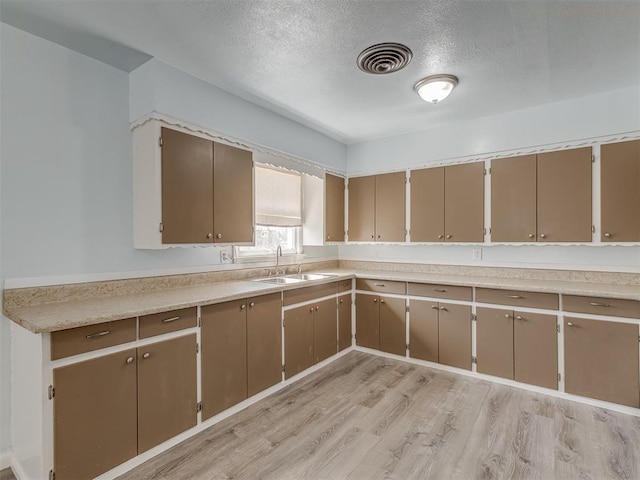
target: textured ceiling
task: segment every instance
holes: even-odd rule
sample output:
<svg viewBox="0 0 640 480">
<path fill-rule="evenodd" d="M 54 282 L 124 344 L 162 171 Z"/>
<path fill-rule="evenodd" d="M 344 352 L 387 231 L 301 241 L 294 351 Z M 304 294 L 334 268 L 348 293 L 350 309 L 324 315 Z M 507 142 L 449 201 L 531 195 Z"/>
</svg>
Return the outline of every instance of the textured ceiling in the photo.
<svg viewBox="0 0 640 480">
<path fill-rule="evenodd" d="M 278 1 L 222 0 L 161 1 L 157 0 L 44 0 L 2 0 L 0 13 L 4 21 L 127 70 L 152 56 L 234 93 L 330 135 L 346 143 L 354 143 L 629 86 L 640 85 L 640 1 L 435 0 L 425 1 L 323 0 Z M 387 41 L 404 43 L 413 50 L 413 60 L 403 71 L 374 77 L 360 71 L 355 64 L 359 51 L 373 44 Z M 459 76 L 459 86 L 445 102 L 436 106 L 425 103 L 411 90 L 417 80 L 439 72 Z M 99 48 L 88 45 L 86 38 L 105 40 Z"/>
</svg>

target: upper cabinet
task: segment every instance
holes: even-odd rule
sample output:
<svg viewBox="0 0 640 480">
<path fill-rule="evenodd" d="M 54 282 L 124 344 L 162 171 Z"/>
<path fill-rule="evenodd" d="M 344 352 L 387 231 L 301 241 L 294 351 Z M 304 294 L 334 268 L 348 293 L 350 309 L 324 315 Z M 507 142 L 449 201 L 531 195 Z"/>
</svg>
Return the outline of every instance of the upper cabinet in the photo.
<svg viewBox="0 0 640 480">
<path fill-rule="evenodd" d="M 325 179 L 325 242 L 343 242 L 345 238 L 345 224 L 344 220 L 345 206 L 345 179 L 331 174 L 326 174 Z"/>
<path fill-rule="evenodd" d="M 411 171 L 411 242 L 482 242 L 484 238 L 484 162 L 473 163 Z"/>
<path fill-rule="evenodd" d="M 491 240 L 497 242 L 590 242 L 592 229 L 592 199 L 591 195 L 592 181 L 592 155 L 590 147 L 494 160 L 491 169 Z"/>
<path fill-rule="evenodd" d="M 302 201 L 303 221 L 303 239 L 304 245 L 320 246 L 332 242 L 345 242 L 345 224 L 344 220 L 345 208 L 345 178 L 326 173 L 323 178 L 312 175 L 302 175 L 302 182 L 303 197 Z"/>
<path fill-rule="evenodd" d="M 134 128 L 134 247 L 155 249 L 177 244 L 246 243 L 253 243 L 253 164 L 251 152 L 165 126 L 159 121 L 153 120 Z"/>
<path fill-rule="evenodd" d="M 401 242 L 405 241 L 405 172 L 400 172 L 371 176 L 349 178 L 349 226 L 348 235 L 350 241 L 358 241 Z"/>
<path fill-rule="evenodd" d="M 601 241 L 606 242 L 640 242 L 640 140 L 601 145 Z"/>
</svg>

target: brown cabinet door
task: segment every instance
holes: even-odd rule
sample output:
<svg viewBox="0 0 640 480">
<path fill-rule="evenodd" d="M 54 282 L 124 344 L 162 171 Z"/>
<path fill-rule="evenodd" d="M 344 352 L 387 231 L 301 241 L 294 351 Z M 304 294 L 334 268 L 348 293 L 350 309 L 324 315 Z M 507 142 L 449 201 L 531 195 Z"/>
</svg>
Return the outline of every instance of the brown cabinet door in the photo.
<svg viewBox="0 0 640 480">
<path fill-rule="evenodd" d="M 438 363 L 438 312 L 439 308 L 437 302 L 424 301 L 411 299 L 410 304 L 410 332 L 409 351 L 410 357 Z"/>
<path fill-rule="evenodd" d="M 253 243 L 253 169 L 252 152 L 215 142 L 213 148 L 214 152 L 213 197 L 213 242 L 218 243 Z"/>
<path fill-rule="evenodd" d="M 351 346 L 352 344 L 352 326 L 351 303 L 351 294 L 339 297 L 338 302 L 338 350 L 341 351 Z"/>
<path fill-rule="evenodd" d="M 196 333 L 173 339 L 137 348 L 138 368 L 138 453 L 142 453 L 183 432 L 196 425 L 197 419 Z"/>
<path fill-rule="evenodd" d="M 445 166 L 427 169 L 415 170 L 410 171 L 410 220 L 411 242 L 444 242 L 444 220 L 445 210 L 444 201 L 445 197 L 444 190 Z"/>
<path fill-rule="evenodd" d="M 205 139 L 162 127 L 162 220 L 163 226 L 162 243 L 211 243 L 213 235 L 213 142 Z"/>
<path fill-rule="evenodd" d="M 477 372 L 510 379 L 514 379 L 514 337 L 513 312 L 510 311 L 479 307 L 476 311 L 477 317 L 476 330 Z"/>
<path fill-rule="evenodd" d="M 247 347 L 246 320 L 246 300 L 237 300 L 214 305 L 203 306 L 201 312 L 202 321 L 201 338 L 202 410 L 202 420 L 207 419 L 246 399 L 247 395 Z"/>
<path fill-rule="evenodd" d="M 254 395 L 282 381 L 282 341 L 281 310 L 282 302 L 280 292 L 248 299 L 247 314 L 247 374 L 248 396 Z"/>
<path fill-rule="evenodd" d="M 397 172 L 381 175 L 377 175 L 375 179 L 375 219 L 376 241 L 387 242 L 405 242 L 405 172 Z"/>
<path fill-rule="evenodd" d="M 601 145 L 601 241 L 606 242 L 640 242 L 640 140 Z"/>
<path fill-rule="evenodd" d="M 345 237 L 344 232 L 345 194 L 345 179 L 341 177 L 335 176 L 330 174 L 326 174 L 325 179 L 325 240 L 328 242 L 343 242 Z"/>
<path fill-rule="evenodd" d="M 513 336 L 514 346 L 514 372 L 516 381 L 557 390 L 558 386 L 557 376 L 558 372 L 557 331 L 557 316 L 550 315 L 515 311 Z"/>
<path fill-rule="evenodd" d="M 592 152 L 590 147 L 538 154 L 537 177 L 537 225 L 538 241 L 545 242 L 590 242 L 592 238 L 592 195 Z"/>
<path fill-rule="evenodd" d="M 536 182 L 537 160 L 536 154 L 495 160 L 491 162 L 491 238 L 493 242 L 535 242 L 537 237 L 536 226 L 536 207 L 537 191 Z"/>
<path fill-rule="evenodd" d="M 639 372 L 638 325 L 615 322 L 582 319 L 573 317 L 564 317 L 565 373 L 565 392 L 639 408 Z"/>
<path fill-rule="evenodd" d="M 135 348 L 114 354 L 54 369 L 53 380 L 56 393 L 53 403 L 54 470 L 59 480 L 75 480 L 83 478 L 93 478 L 137 455 L 137 388 Z"/>
<path fill-rule="evenodd" d="M 379 296 L 360 294 L 356 294 L 356 345 L 374 349 L 379 349 Z"/>
<path fill-rule="evenodd" d="M 314 364 L 313 352 L 314 338 L 314 318 L 315 305 L 306 305 L 289 310 L 284 313 L 284 335 L 285 357 L 285 378 L 287 379 L 297 374 L 310 367 Z"/>
<path fill-rule="evenodd" d="M 313 321 L 313 346 L 314 363 L 317 363 L 337 353 L 337 306 L 336 299 L 332 298 L 319 302 L 315 305 L 315 309 Z"/>
<path fill-rule="evenodd" d="M 349 213 L 348 218 L 348 235 L 350 241 L 374 241 L 375 235 L 375 176 L 360 177 L 350 178 L 348 186 L 348 209 Z"/>
<path fill-rule="evenodd" d="M 405 317 L 406 307 L 404 298 L 382 297 L 379 298 L 379 350 L 403 356 L 406 356 L 406 322 Z"/>
<path fill-rule="evenodd" d="M 445 167 L 445 242 L 482 242 L 484 238 L 484 162 L 476 162 L 468 164 L 449 166 Z"/>
<path fill-rule="evenodd" d="M 438 339 L 439 337 L 439 363 L 455 367 L 471 370 L 471 306 L 440 303 L 439 308 Z"/>
</svg>

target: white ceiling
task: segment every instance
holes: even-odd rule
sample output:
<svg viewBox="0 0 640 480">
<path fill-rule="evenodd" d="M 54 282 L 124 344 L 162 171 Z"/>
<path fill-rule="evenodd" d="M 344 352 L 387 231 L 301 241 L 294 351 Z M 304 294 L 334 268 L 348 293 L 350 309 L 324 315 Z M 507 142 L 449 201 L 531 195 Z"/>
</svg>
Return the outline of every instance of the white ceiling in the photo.
<svg viewBox="0 0 640 480">
<path fill-rule="evenodd" d="M 47 38 L 129 71 L 152 56 L 238 95 L 301 122 L 348 144 L 379 138 L 634 85 L 640 85 L 640 1 L 437 0 L 407 1 L 345 0 L 164 0 L 1 0 L 2 21 Z M 375 76 L 361 72 L 356 65 L 356 57 L 364 48 L 379 42 L 402 42 L 413 50 L 413 61 L 401 72 Z M 411 90 L 417 80 L 439 72 L 459 76 L 459 86 L 446 101 L 436 106 L 425 103 Z"/>
</svg>

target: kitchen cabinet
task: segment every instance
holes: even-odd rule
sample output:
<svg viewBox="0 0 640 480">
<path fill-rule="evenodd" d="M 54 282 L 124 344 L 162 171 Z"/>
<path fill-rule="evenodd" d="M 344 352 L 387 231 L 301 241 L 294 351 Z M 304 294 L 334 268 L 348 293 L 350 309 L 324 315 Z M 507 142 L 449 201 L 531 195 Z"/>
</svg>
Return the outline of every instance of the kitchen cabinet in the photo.
<svg viewBox="0 0 640 480">
<path fill-rule="evenodd" d="M 196 335 L 191 334 L 185 336 L 148 345 L 137 349 L 138 371 L 138 453 L 142 453 L 196 425 L 197 421 L 197 381 L 196 364 L 197 358 Z"/>
<path fill-rule="evenodd" d="M 349 194 L 349 223 L 348 236 L 350 241 L 362 241 L 401 242 L 405 241 L 405 172 L 392 173 L 372 176 L 350 178 L 348 190 Z"/>
<path fill-rule="evenodd" d="M 591 147 L 581 148 L 501 159 L 492 161 L 491 174 L 491 237 L 492 241 L 509 242 L 591 242 L 592 219 L 591 214 L 592 162 Z"/>
<path fill-rule="evenodd" d="M 476 334 L 477 372 L 515 380 L 520 382 L 554 389 L 558 389 L 558 364 L 556 316 L 552 315 L 490 308 L 478 307 L 477 312 Z"/>
<path fill-rule="evenodd" d="M 411 242 L 484 242 L 484 162 L 466 164 L 411 171 Z"/>
<path fill-rule="evenodd" d="M 601 183 L 601 242 L 640 242 L 640 140 L 630 141 L 601 145 L 600 165 Z"/>
<path fill-rule="evenodd" d="M 351 294 L 343 295 L 338 298 L 338 351 L 344 350 L 352 345 L 352 318 L 351 307 L 352 303 L 351 298 Z"/>
<path fill-rule="evenodd" d="M 53 378 L 56 394 L 53 402 L 54 470 L 59 480 L 76 480 L 82 478 L 93 478 L 137 455 L 137 384 L 136 349 L 129 349 L 116 353 L 54 369 Z"/>
<path fill-rule="evenodd" d="M 201 330 L 202 414 L 202 419 L 205 420 L 246 399 L 248 395 L 247 390 L 247 299 L 242 299 L 213 305 L 203 306 L 201 310 L 202 326 Z"/>
<path fill-rule="evenodd" d="M 282 381 L 282 336 L 281 317 L 282 297 L 280 292 L 248 299 L 247 312 L 247 390 L 248 396 L 252 396 Z"/>
<path fill-rule="evenodd" d="M 284 315 L 285 368 L 285 379 L 290 378 L 310 367 L 314 364 L 313 345 L 314 347 L 314 318 L 315 305 L 304 305 L 286 311 Z"/>
<path fill-rule="evenodd" d="M 539 242 L 590 242 L 592 238 L 592 154 L 591 147 L 582 148 L 537 154 L 537 233 Z"/>
<path fill-rule="evenodd" d="M 436 304 L 438 308 L 438 349 L 439 363 L 442 364 L 464 369 L 471 370 L 471 307 L 466 305 L 450 304 L 440 302 Z"/>
<path fill-rule="evenodd" d="M 428 301 L 410 299 L 409 357 L 415 358 L 432 362 L 438 363 L 439 359 L 438 332 L 438 304 Z"/>
<path fill-rule="evenodd" d="M 313 356 L 314 364 L 322 361 L 337 353 L 337 339 L 338 335 L 337 330 L 337 306 L 335 297 L 318 302 L 314 307 L 313 322 Z"/>
<path fill-rule="evenodd" d="M 343 242 L 345 238 L 345 179 L 331 174 L 325 174 L 325 238 L 327 242 Z"/>
<path fill-rule="evenodd" d="M 252 152 L 211 140 L 179 127 L 168 128 L 163 121 L 152 120 L 135 128 L 133 132 L 134 150 L 134 248 L 158 249 L 181 244 L 242 243 L 249 244 L 253 242 L 253 169 Z"/>
<path fill-rule="evenodd" d="M 404 356 L 406 354 L 405 299 L 373 295 L 356 294 L 356 341 L 357 345 L 375 349 Z"/>
<path fill-rule="evenodd" d="M 565 392 L 639 408 L 639 374 L 638 325 L 611 321 L 588 320 L 583 318 L 566 316 L 564 320 L 565 380 Z"/>
</svg>

